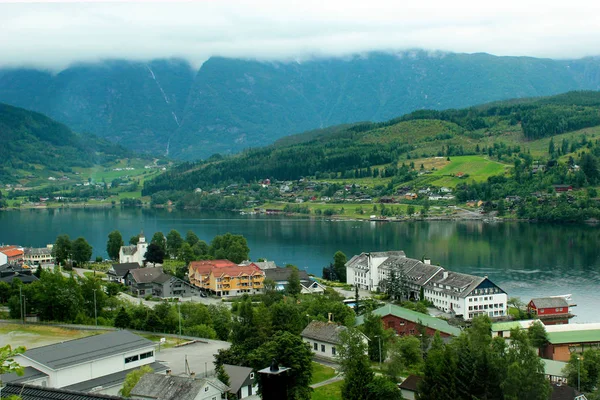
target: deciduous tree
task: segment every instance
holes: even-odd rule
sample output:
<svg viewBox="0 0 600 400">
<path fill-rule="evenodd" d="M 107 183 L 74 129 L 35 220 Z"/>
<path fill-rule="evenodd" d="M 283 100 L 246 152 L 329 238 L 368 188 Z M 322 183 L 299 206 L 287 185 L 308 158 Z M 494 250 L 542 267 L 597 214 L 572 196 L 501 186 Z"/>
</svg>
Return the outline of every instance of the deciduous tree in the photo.
<svg viewBox="0 0 600 400">
<path fill-rule="evenodd" d="M 340 344 L 338 349 L 338 360 L 341 369 L 344 373 L 344 382 L 342 386 L 342 397 L 346 400 L 363 400 L 369 398 L 369 386 L 372 382 L 374 377 L 367 354 L 367 346 L 364 342 L 363 334 L 358 329 L 350 328 L 339 334 Z"/>
<path fill-rule="evenodd" d="M 140 368 L 133 371 L 127 374 L 124 382 L 123 387 L 119 392 L 120 396 L 129 397 L 132 391 L 135 386 L 144 375 L 148 373 L 153 373 L 153 369 L 146 365 Z"/>
<path fill-rule="evenodd" d="M 120 249 L 124 244 L 124 242 L 120 232 L 116 230 L 109 233 L 108 238 L 106 250 L 111 260 L 118 260 L 119 256 Z"/>
<path fill-rule="evenodd" d="M 80 237 L 73 241 L 72 246 L 72 259 L 76 262 L 79 267 L 89 262 L 92 255 L 93 250 L 91 245 L 87 242 L 85 238 Z"/>
<path fill-rule="evenodd" d="M 69 236 L 65 234 L 58 236 L 52 249 L 52 255 L 55 259 L 56 264 L 63 265 L 71 258 L 71 242 Z"/>
</svg>

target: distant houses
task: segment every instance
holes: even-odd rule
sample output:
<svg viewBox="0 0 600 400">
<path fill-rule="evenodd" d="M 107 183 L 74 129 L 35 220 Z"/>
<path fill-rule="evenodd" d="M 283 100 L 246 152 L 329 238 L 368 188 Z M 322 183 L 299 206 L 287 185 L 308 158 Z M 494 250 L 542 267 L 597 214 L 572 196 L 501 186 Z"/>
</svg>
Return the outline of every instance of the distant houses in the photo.
<svg viewBox="0 0 600 400">
<path fill-rule="evenodd" d="M 301 334 L 302 339 L 309 345 L 315 357 L 335 362 L 340 344 L 340 334 L 348 329 L 344 326 L 336 324 L 332 321 L 330 315 L 330 321 L 326 322 L 318 321 L 311 321 Z M 368 340 L 366 336 L 362 335 L 366 346 Z"/>
<path fill-rule="evenodd" d="M 439 266 L 432 265 L 428 258 L 422 261 L 406 257 L 404 251 L 389 251 L 363 253 L 353 256 L 346 264 L 347 283 L 363 289 L 373 291 L 380 290 L 384 291 L 393 278 L 402 283 L 407 298 L 417 300 L 423 298 L 432 302 L 436 308 L 466 320 L 471 320 L 474 316 L 484 314 L 492 318 L 503 317 L 507 315 L 507 294 L 490 280 L 486 277 L 482 277 L 449 271 Z"/>
</svg>

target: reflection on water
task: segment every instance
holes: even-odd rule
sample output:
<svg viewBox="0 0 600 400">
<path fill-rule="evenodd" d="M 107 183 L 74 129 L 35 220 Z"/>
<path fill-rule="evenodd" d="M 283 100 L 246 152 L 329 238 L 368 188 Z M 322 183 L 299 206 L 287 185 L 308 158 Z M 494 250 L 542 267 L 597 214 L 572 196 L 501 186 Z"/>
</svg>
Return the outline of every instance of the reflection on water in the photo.
<svg viewBox="0 0 600 400">
<path fill-rule="evenodd" d="M 575 311 L 578 321 L 599 320 L 591 304 L 599 302 L 600 264 L 599 227 L 589 226 L 513 223 L 491 224 L 474 221 L 452 222 L 432 221 L 428 222 L 374 223 L 369 222 L 316 220 L 305 218 L 292 219 L 224 213 L 146 209 L 110 209 L 78 209 L 28 210 L 17 212 L 0 212 L 0 242 L 21 244 L 27 246 L 41 246 L 54 241 L 57 235 L 67 233 L 73 238 L 84 235 L 94 248 L 94 255 L 106 256 L 105 248 L 108 233 L 115 229 L 120 230 L 125 240 L 143 230 L 149 238 L 156 230 L 167 234 L 170 229 L 176 229 L 183 235 L 191 229 L 202 239 L 208 241 L 216 235 L 228 232 L 244 235 L 248 241 L 253 259 L 262 257 L 274 260 L 281 265 L 292 263 L 319 276 L 323 266 L 328 265 L 337 249 L 349 256 L 363 251 L 404 250 L 409 257 L 420 258 L 427 255 L 435 263 L 456 271 L 488 276 L 508 292 L 509 296 L 519 296 L 526 300 L 532 297 L 572 293 L 575 301 L 579 304 Z"/>
</svg>

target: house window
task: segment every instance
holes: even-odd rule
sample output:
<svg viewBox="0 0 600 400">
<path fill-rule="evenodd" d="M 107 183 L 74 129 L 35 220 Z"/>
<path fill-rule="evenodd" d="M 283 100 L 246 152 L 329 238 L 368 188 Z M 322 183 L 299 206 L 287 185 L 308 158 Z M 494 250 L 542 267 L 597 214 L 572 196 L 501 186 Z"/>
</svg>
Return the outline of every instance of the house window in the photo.
<svg viewBox="0 0 600 400">
<path fill-rule="evenodd" d="M 153 351 L 151 351 L 149 352 L 140 354 L 140 359 L 144 359 L 149 358 L 153 356 Z"/>
<path fill-rule="evenodd" d="M 250 379 L 254 379 L 254 372 L 251 372 L 250 375 Z"/>
<path fill-rule="evenodd" d="M 314 346 L 314 350 L 317 351 L 318 349 L 318 345 L 315 341 Z"/>
<path fill-rule="evenodd" d="M 335 346 L 332 346 L 332 355 L 336 356 L 334 355 L 336 355 L 336 350 Z"/>
<path fill-rule="evenodd" d="M 205 392 L 208 392 L 209 388 L 207 385 L 204 389 Z"/>
<path fill-rule="evenodd" d="M 321 345 L 321 352 L 325 352 L 325 345 Z"/>
<path fill-rule="evenodd" d="M 135 356 L 126 357 L 125 360 L 125 364 L 126 364 L 140 360 L 138 355 L 133 355 Z"/>
</svg>

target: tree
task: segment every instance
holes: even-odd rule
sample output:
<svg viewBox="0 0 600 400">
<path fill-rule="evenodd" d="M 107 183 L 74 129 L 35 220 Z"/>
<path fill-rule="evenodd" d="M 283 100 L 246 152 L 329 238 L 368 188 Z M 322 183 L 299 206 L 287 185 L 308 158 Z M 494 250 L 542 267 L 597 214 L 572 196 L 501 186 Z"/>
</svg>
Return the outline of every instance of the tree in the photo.
<svg viewBox="0 0 600 400">
<path fill-rule="evenodd" d="M 300 294 L 302 289 L 299 276 L 299 272 L 297 267 L 293 265 L 289 267 L 291 270 L 290 275 L 286 289 L 287 293 L 292 296 L 296 296 Z"/>
<path fill-rule="evenodd" d="M 128 243 L 130 244 L 128 245 L 136 245 L 138 244 L 140 235 L 138 234 L 139 235 L 135 235 L 130 238 Z"/>
<path fill-rule="evenodd" d="M 192 247 L 197 243 L 200 241 L 200 240 L 196 234 L 191 230 L 188 230 L 186 234 L 185 241 Z"/>
<path fill-rule="evenodd" d="M 338 361 L 345 377 L 342 387 L 342 398 L 346 400 L 363 400 L 368 398 L 369 394 L 369 386 L 373 380 L 373 374 L 367 354 L 367 346 L 364 342 L 363 334 L 358 329 L 349 328 L 339 334 L 340 344 L 338 350 Z"/>
<path fill-rule="evenodd" d="M 346 266 L 347 258 L 345 254 L 341 251 L 337 251 L 334 255 L 334 262 L 333 267 L 338 281 L 346 283 Z"/>
<path fill-rule="evenodd" d="M 572 353 L 569 361 L 564 370 L 567 379 L 571 386 L 576 387 L 578 382 L 582 391 L 588 393 L 593 391 L 600 383 L 600 350 L 596 349 L 589 349 L 581 353 Z"/>
<path fill-rule="evenodd" d="M 60 265 L 64 265 L 71 257 L 71 242 L 69 236 L 65 234 L 58 236 L 52 249 L 52 255 L 55 259 L 55 262 Z"/>
<path fill-rule="evenodd" d="M 410 217 L 415 214 L 415 207 L 413 205 L 409 205 L 407 208 L 407 215 Z"/>
<path fill-rule="evenodd" d="M 224 364 L 216 363 L 215 365 L 215 369 L 216 377 L 219 381 L 228 386 L 230 386 L 230 378 L 225 369 L 223 365 Z M 237 395 L 233 393 L 229 392 L 227 394 L 227 399 L 230 400 L 237 400 Z"/>
<path fill-rule="evenodd" d="M 131 323 L 131 318 L 129 314 L 125 308 L 121 307 L 116 317 L 115 316 L 114 327 L 124 329 L 130 327 Z"/>
<path fill-rule="evenodd" d="M 12 373 L 16 373 L 18 375 L 22 375 L 24 369 L 18 363 L 14 361 L 14 357 L 19 354 L 21 354 L 25 351 L 25 347 L 18 347 L 14 349 L 9 345 L 0 348 L 0 377 L 1 379 L 2 374 Z M 0 388 L 2 387 L 2 383 L 0 378 Z"/>
<path fill-rule="evenodd" d="M 159 263 L 163 263 L 165 255 L 163 248 L 159 245 L 155 243 L 149 244 L 144 258 L 146 262 L 150 262 L 154 264 Z"/>
<path fill-rule="evenodd" d="M 108 236 L 107 246 L 106 249 L 110 259 L 115 260 L 119 260 L 119 255 L 120 249 L 124 244 L 124 242 L 120 232 L 117 230 L 113 230 L 115 231 L 110 232 Z"/>
<path fill-rule="evenodd" d="M 151 240 L 150 244 L 154 244 L 156 245 L 162 250 L 163 256 L 167 254 L 166 238 L 162 232 L 155 232 Z"/>
<path fill-rule="evenodd" d="M 361 330 L 369 340 L 368 343 L 368 354 L 371 361 L 380 361 L 380 354 L 382 360 L 386 360 L 387 354 L 388 342 L 393 335 L 393 331 L 385 329 L 380 315 L 368 313 L 364 315 L 363 323 L 361 327 Z"/>
<path fill-rule="evenodd" d="M 528 329 L 528 334 L 529 340 L 533 346 L 539 350 L 541 348 L 548 343 L 548 338 L 546 330 L 543 324 L 539 321 L 535 321 Z"/>
<path fill-rule="evenodd" d="M 181 246 L 177 255 L 177 258 L 182 261 L 183 261 L 187 264 L 188 264 L 195 259 L 195 255 L 193 250 L 189 243 L 185 242 L 184 241 L 182 245 Z"/>
<path fill-rule="evenodd" d="M 183 238 L 181 236 L 177 230 L 172 229 L 167 235 L 166 240 L 167 253 L 169 257 L 174 258 L 178 256 L 180 249 L 184 242 Z"/>
<path fill-rule="evenodd" d="M 76 262 L 79 267 L 87 263 L 90 259 L 92 255 L 92 247 L 82 236 L 73 241 L 72 246 L 72 259 Z"/>
<path fill-rule="evenodd" d="M 372 382 L 367 385 L 368 396 L 367 399 L 370 400 L 379 400 L 383 399 L 388 400 L 403 400 L 402 395 L 396 383 L 388 378 L 383 376 L 375 376 Z"/>
<path fill-rule="evenodd" d="M 153 369 L 146 365 L 140 368 L 133 371 L 127 374 L 124 382 L 123 387 L 119 392 L 120 395 L 124 397 L 129 397 L 133 389 L 142 377 L 143 376 L 148 373 L 153 373 Z"/>
<path fill-rule="evenodd" d="M 242 235 L 233 235 L 230 233 L 225 233 L 227 234 L 215 236 L 212 241 L 208 253 L 216 259 L 226 259 L 235 263 L 239 263 L 248 259 L 250 250 L 245 239 Z"/>
</svg>

